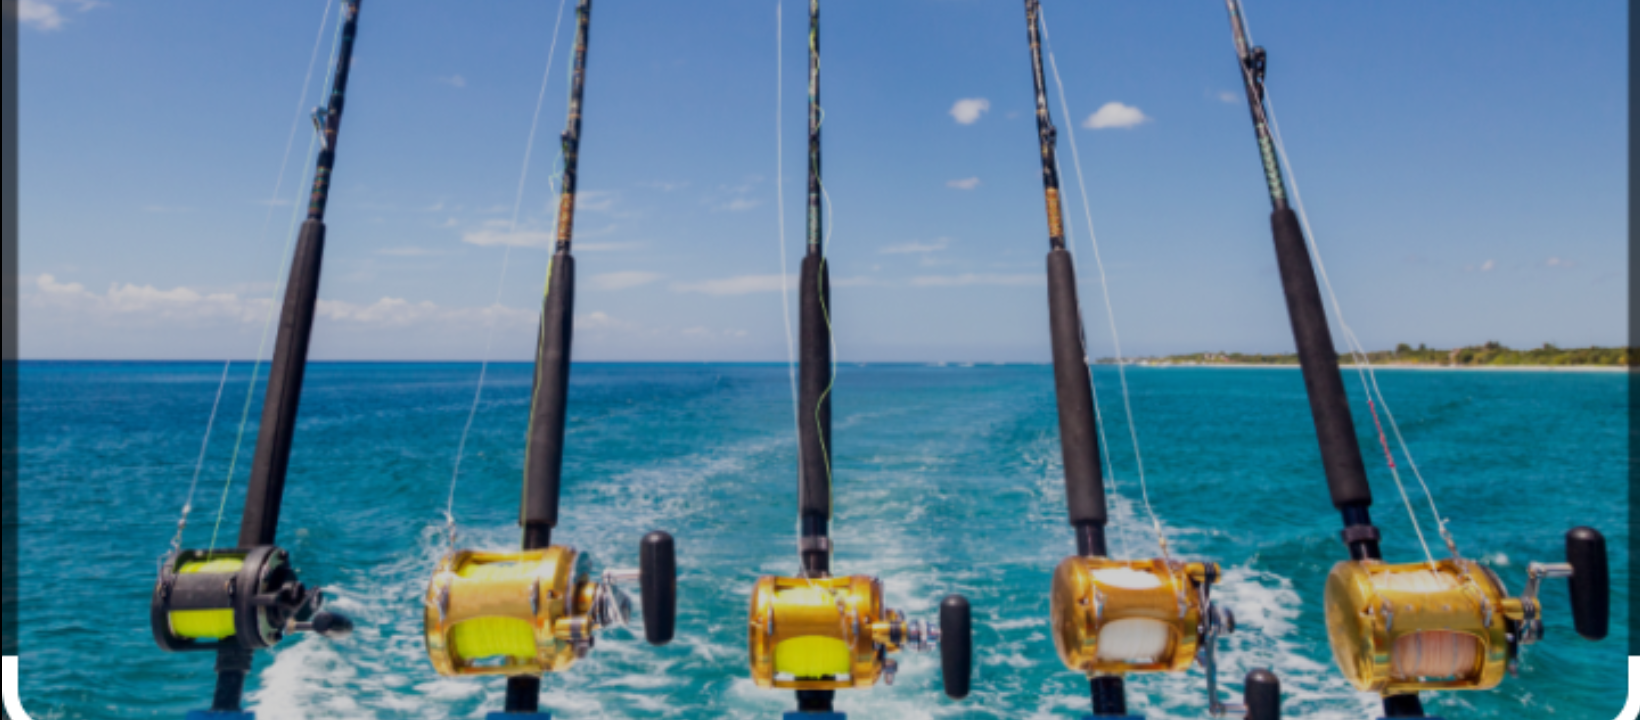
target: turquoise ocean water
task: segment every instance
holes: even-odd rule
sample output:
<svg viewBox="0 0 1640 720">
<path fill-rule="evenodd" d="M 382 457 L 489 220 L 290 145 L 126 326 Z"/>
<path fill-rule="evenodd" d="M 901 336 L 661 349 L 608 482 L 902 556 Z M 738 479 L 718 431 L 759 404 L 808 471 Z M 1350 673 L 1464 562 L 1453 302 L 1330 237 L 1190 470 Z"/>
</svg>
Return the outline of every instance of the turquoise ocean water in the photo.
<svg viewBox="0 0 1640 720">
<path fill-rule="evenodd" d="M 1060 666 L 1046 631 L 1048 574 L 1074 546 L 1065 519 L 1051 373 L 1047 366 L 841 366 L 835 396 L 835 570 L 881 575 L 891 604 L 931 619 L 944 593 L 966 593 L 975 611 L 975 692 L 960 704 L 939 694 L 937 657 L 906 657 L 896 685 L 840 694 L 838 706 L 856 718 L 1074 718 L 1086 710 L 1086 681 Z M 661 649 L 622 629 L 606 634 L 590 659 L 544 682 L 544 706 L 561 718 L 773 718 L 793 705 L 790 693 L 757 690 L 746 676 L 746 596 L 756 576 L 795 570 L 795 446 L 788 370 L 782 365 L 582 365 L 574 369 L 560 541 L 590 551 L 606 565 L 633 565 L 640 534 L 661 527 L 679 540 L 679 637 Z M 185 498 L 222 364 L 24 363 L 21 372 L 21 691 L 34 718 L 174 717 L 208 705 L 212 679 L 209 654 L 165 655 L 152 644 L 147 616 L 150 591 Z M 477 364 L 314 364 L 309 371 L 279 537 L 309 582 L 331 588 L 334 606 L 353 615 L 359 630 L 342 643 L 299 637 L 260 657 L 250 682 L 251 704 L 262 719 L 478 717 L 500 707 L 503 682 L 439 679 L 422 651 L 420 594 L 444 547 L 441 531 L 455 450 L 477 378 Z M 1627 628 L 1626 379 L 1622 374 L 1382 371 L 1379 379 L 1464 552 L 1492 564 L 1517 593 L 1529 560 L 1559 561 L 1564 530 L 1579 523 L 1603 528 L 1613 551 L 1614 632 L 1604 644 L 1587 643 L 1572 632 L 1564 582 L 1547 585 L 1548 640 L 1528 650 L 1520 676 L 1494 692 L 1448 694 L 1425 701 L 1449 720 L 1524 718 L 1607 720 L 1621 707 Z M 1152 502 L 1177 555 L 1218 560 L 1229 574 L 1217 595 L 1234 607 L 1241 626 L 1223 654 L 1229 680 L 1256 666 L 1274 667 L 1283 684 L 1288 718 L 1376 718 L 1374 699 L 1352 692 L 1332 667 L 1320 609 L 1322 579 L 1343 553 L 1322 477 L 1300 376 L 1291 369 L 1132 369 L 1128 373 Z M 465 460 L 455 508 L 464 545 L 501 549 L 515 543 L 529 381 L 527 365 L 494 366 Z M 1113 369 L 1095 370 L 1116 477 L 1114 549 L 1127 556 L 1154 556 Z M 185 542 L 199 548 L 210 542 L 246 390 L 249 365 L 234 364 Z M 1350 378 L 1389 558 L 1407 562 L 1422 556 Z M 1206 718 L 1200 671 L 1185 677 L 1143 676 L 1131 681 L 1130 708 L 1153 718 Z M 234 540 L 257 411 L 253 409 L 221 532 L 225 546 Z"/>
</svg>

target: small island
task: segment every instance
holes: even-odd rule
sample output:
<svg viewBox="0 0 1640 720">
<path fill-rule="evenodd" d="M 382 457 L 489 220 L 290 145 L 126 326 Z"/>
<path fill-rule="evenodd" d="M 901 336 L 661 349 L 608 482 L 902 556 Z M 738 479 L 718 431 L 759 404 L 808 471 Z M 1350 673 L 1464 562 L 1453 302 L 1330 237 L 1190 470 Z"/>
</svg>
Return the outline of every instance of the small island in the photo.
<svg viewBox="0 0 1640 720">
<path fill-rule="evenodd" d="M 1619 368 L 1629 366 L 1629 347 L 1595 347 L 1562 349 L 1548 342 L 1536 349 L 1516 350 L 1494 341 L 1481 345 L 1447 349 L 1430 348 L 1423 344 L 1413 347 L 1404 343 L 1391 350 L 1368 352 L 1367 359 L 1373 366 L 1428 368 Z M 1125 364 L 1147 366 L 1298 366 L 1297 354 L 1257 354 L 1204 352 L 1183 355 L 1125 358 Z M 1355 361 L 1351 355 L 1340 354 L 1340 366 L 1352 366 Z M 1100 358 L 1096 364 L 1115 364 L 1115 358 Z"/>
</svg>

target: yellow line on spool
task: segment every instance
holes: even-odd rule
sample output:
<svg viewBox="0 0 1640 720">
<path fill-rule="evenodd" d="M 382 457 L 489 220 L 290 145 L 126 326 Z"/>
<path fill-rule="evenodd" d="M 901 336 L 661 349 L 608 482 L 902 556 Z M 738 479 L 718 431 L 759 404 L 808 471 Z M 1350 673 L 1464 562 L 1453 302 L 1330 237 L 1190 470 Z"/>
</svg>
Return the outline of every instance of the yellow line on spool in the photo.
<svg viewBox="0 0 1640 720">
<path fill-rule="evenodd" d="M 504 657 L 527 661 L 537 658 L 537 648 L 534 628 L 529 620 L 511 617 L 497 616 L 475 618 L 457 624 L 450 629 L 450 643 L 456 655 L 468 661 L 490 658 Z M 508 581 L 528 584 L 536 578 L 537 565 L 517 562 L 468 563 L 457 569 L 457 575 L 465 579 L 485 581 Z"/>
<path fill-rule="evenodd" d="M 172 632 L 179 637 L 196 640 L 205 639 L 219 640 L 235 635 L 234 613 L 232 609 L 214 610 L 181 610 L 168 613 Z M 214 560 L 185 563 L 177 569 L 177 574 L 231 574 L 243 569 L 243 558 L 224 558 Z"/>
</svg>

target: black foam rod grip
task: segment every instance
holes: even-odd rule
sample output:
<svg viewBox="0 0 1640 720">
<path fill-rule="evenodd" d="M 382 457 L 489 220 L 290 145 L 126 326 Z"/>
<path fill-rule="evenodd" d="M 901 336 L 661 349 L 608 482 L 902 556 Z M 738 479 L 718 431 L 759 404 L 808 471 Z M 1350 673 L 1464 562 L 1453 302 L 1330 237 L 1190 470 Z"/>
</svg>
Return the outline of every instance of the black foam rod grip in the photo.
<svg viewBox="0 0 1640 720">
<path fill-rule="evenodd" d="M 1280 716 L 1280 685 L 1278 677 L 1266 669 L 1255 669 L 1246 675 L 1244 691 L 1244 700 L 1247 711 L 1246 720 L 1278 720 Z"/>
<path fill-rule="evenodd" d="M 558 518 L 560 489 L 567 411 L 573 324 L 574 290 L 574 260 L 567 251 L 559 251 L 553 259 L 539 331 L 532 393 L 531 414 L 525 460 L 525 476 L 521 523 L 527 527 L 555 528 Z"/>
<path fill-rule="evenodd" d="M 1076 290 L 1074 265 L 1070 253 L 1061 248 L 1049 251 L 1047 262 L 1051 341 L 1067 504 L 1070 524 L 1079 525 L 1090 523 L 1102 527 L 1108 520 L 1100 462 L 1090 375 L 1082 335 L 1083 331 Z"/>
<path fill-rule="evenodd" d="M 802 262 L 800 285 L 800 397 L 798 422 L 800 450 L 799 483 L 799 515 L 816 517 L 821 521 L 829 521 L 831 514 L 831 401 L 829 389 L 832 383 L 829 273 L 822 255 L 811 252 Z"/>
<path fill-rule="evenodd" d="M 1566 534 L 1566 554 L 1568 563 L 1574 568 L 1570 581 L 1570 596 L 1576 631 L 1584 637 L 1591 640 L 1603 640 L 1608 634 L 1610 608 L 1610 581 L 1606 543 L 1602 534 L 1590 527 L 1576 527 Z"/>
<path fill-rule="evenodd" d="M 302 224 L 292 262 L 267 381 L 266 393 L 240 529 L 239 546 L 247 548 L 275 544 L 285 484 L 316 308 L 327 229 L 322 221 L 309 219 Z"/>
<path fill-rule="evenodd" d="M 673 638 L 675 631 L 677 603 L 675 547 L 673 537 L 662 531 L 655 531 L 645 535 L 640 544 L 640 577 L 642 609 L 645 635 L 648 642 L 654 645 L 664 645 Z"/>
<path fill-rule="evenodd" d="M 942 676 L 945 693 L 953 699 L 961 699 L 969 695 L 972 673 L 972 646 L 971 613 L 969 603 L 963 596 L 954 594 L 943 599 L 940 608 L 940 645 Z"/>
<path fill-rule="evenodd" d="M 1334 346 L 1311 258 L 1297 217 L 1291 209 L 1283 208 L 1272 212 L 1271 221 L 1276 254 L 1293 334 L 1320 447 L 1321 457 L 1333 504 L 1340 509 L 1350 506 L 1371 506 L 1372 498 Z"/>
</svg>

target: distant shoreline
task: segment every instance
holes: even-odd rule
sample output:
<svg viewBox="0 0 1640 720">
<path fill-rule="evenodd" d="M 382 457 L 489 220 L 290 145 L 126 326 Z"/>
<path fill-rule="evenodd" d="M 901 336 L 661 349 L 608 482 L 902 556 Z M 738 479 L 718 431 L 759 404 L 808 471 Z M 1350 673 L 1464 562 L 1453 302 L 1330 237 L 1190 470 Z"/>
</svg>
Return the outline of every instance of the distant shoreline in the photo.
<svg viewBox="0 0 1640 720">
<path fill-rule="evenodd" d="M 1625 372 L 1629 370 L 1628 366 L 1571 365 L 1565 366 L 1539 365 L 1512 365 L 1504 366 L 1482 365 L 1448 366 L 1413 364 L 1374 364 L 1366 367 L 1378 370 L 1456 371 L 1519 372 Z M 1297 364 L 1219 363 L 1157 363 L 1153 364 L 1127 363 L 1128 367 L 1163 368 L 1221 368 L 1244 369 L 1300 369 Z M 1362 366 L 1354 364 L 1339 364 L 1339 370 L 1352 370 Z"/>
</svg>

